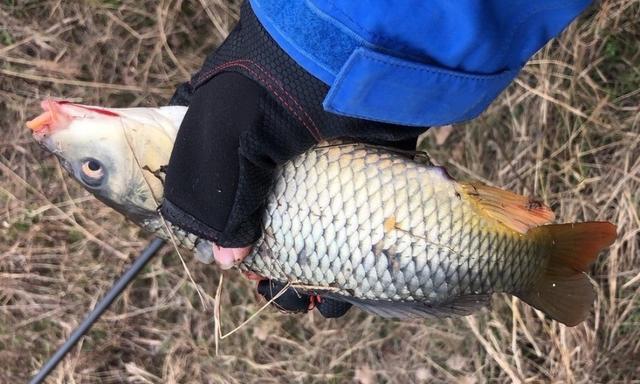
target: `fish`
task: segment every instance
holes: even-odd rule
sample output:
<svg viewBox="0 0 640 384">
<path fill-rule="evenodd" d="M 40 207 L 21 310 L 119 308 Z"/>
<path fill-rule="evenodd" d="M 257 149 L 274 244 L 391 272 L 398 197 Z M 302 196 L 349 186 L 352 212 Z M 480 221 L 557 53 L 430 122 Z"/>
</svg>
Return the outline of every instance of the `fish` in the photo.
<svg viewBox="0 0 640 384">
<path fill-rule="evenodd" d="M 293 285 L 299 290 L 350 303 L 368 312 L 387 318 L 437 318 L 469 315 L 489 305 L 494 292 L 513 295 L 566 326 L 574 326 L 588 318 L 596 292 L 587 274 L 600 252 L 616 240 L 616 225 L 604 221 L 556 224 L 554 212 L 542 201 L 474 181 L 455 181 L 442 166 L 433 165 L 426 155 L 384 147 L 346 141 L 321 143 L 278 167 L 264 210 L 262 235 L 247 258 L 236 267 L 242 271 Z M 187 108 L 179 106 L 123 109 L 88 106 L 61 100 L 44 100 L 42 114 L 27 123 L 36 141 L 46 150 L 55 155 L 71 176 L 96 197 L 147 230 L 163 238 L 172 238 L 182 247 L 193 251 L 204 261 L 211 261 L 211 243 L 165 221 L 159 212 L 163 197 L 164 170 L 168 163 L 175 138 Z"/>
</svg>

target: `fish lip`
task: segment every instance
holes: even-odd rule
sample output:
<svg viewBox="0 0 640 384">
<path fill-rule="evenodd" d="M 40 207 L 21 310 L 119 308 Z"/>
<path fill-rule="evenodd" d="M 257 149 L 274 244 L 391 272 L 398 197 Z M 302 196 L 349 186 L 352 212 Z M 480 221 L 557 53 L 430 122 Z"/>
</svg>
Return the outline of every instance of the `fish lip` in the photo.
<svg viewBox="0 0 640 384">
<path fill-rule="evenodd" d="M 57 152 L 60 152 L 60 150 L 56 148 L 53 142 L 53 141 L 49 135 L 34 133 L 33 136 L 34 139 L 42 149 L 52 154 L 57 155 Z"/>
<path fill-rule="evenodd" d="M 26 126 L 33 131 L 35 135 L 46 135 L 46 134 L 68 126 L 73 117 L 65 111 L 63 107 L 68 102 L 52 99 L 45 99 L 40 104 L 43 111 L 42 113 L 33 119 L 26 122 Z"/>
<path fill-rule="evenodd" d="M 35 140 L 39 145 L 39 146 L 48 152 L 54 155 L 60 159 L 63 159 L 62 152 L 54 142 L 50 135 L 42 134 L 37 134 L 37 133 L 33 135 Z"/>
</svg>

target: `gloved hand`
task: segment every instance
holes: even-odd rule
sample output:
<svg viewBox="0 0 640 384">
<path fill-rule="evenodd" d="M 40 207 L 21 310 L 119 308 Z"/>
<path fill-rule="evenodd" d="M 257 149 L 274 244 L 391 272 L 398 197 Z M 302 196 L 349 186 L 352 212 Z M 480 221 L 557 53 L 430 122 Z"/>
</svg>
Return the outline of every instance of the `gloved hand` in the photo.
<svg viewBox="0 0 640 384">
<path fill-rule="evenodd" d="M 352 306 L 352 304 L 345 302 L 324 297 L 320 295 L 310 295 L 299 292 L 293 288 L 289 287 L 271 303 L 282 311 L 289 313 L 305 313 L 316 308 L 324 318 L 337 318 L 343 316 Z M 265 279 L 258 282 L 257 291 L 267 300 L 271 300 L 285 288 L 285 284 L 271 280 Z"/>
<path fill-rule="evenodd" d="M 324 111 L 321 103 L 330 88 L 303 69 L 278 46 L 259 23 L 246 2 L 242 8 L 240 21 L 222 45 L 207 58 L 201 70 L 187 83 L 178 88 L 170 103 L 189 106 L 175 142 L 165 181 L 165 199 L 161 208 L 162 214 L 169 222 L 216 244 L 213 250 L 215 261 L 226 269 L 240 262 L 249 253 L 250 245 L 258 239 L 262 230 L 261 216 L 265 199 L 270 189 L 275 168 L 321 141 L 338 137 L 414 150 L 417 137 L 424 129 L 375 122 L 335 115 Z"/>
<path fill-rule="evenodd" d="M 189 105 L 189 107 L 178 134 L 167 170 L 165 186 L 165 200 L 161 208 L 163 214 L 171 223 L 213 242 L 223 248 L 241 248 L 233 252 L 216 249 L 228 256 L 239 258 L 247 252 L 245 248 L 257 240 L 261 233 L 261 217 L 263 204 L 270 187 L 275 167 L 303 152 L 320 141 L 339 137 L 415 150 L 415 140 L 424 129 L 375 122 L 336 115 L 323 111 L 322 102 L 329 89 L 327 85 L 309 74 L 284 52 L 266 32 L 254 15 L 249 4 L 244 3 L 240 21 L 221 46 L 207 58 L 201 70 L 192 77 L 191 81 L 179 87 L 169 104 Z"/>
</svg>

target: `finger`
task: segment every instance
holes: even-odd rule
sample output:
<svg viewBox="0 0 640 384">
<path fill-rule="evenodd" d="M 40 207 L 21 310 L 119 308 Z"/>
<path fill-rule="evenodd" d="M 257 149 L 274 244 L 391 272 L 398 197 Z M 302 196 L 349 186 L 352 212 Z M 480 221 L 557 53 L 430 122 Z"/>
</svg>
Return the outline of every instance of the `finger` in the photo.
<svg viewBox="0 0 640 384">
<path fill-rule="evenodd" d="M 307 295 L 297 291 L 291 287 L 287 287 L 284 283 L 272 280 L 264 279 L 259 282 L 257 288 L 258 293 L 264 297 L 268 301 L 273 300 L 272 303 L 275 307 L 282 311 L 289 313 L 306 313 L 309 309 L 310 297 Z"/>
<path fill-rule="evenodd" d="M 213 254 L 215 262 L 223 269 L 229 269 L 238 264 L 250 253 L 252 247 L 230 248 L 226 248 L 218 246 L 213 243 Z"/>
<path fill-rule="evenodd" d="M 324 297 L 320 299 L 316 298 L 315 301 L 318 303 L 314 306 L 321 314 L 324 318 L 337 318 L 342 316 L 346 314 L 353 305 L 349 303 Z"/>
<path fill-rule="evenodd" d="M 248 271 L 244 271 L 243 273 L 245 277 L 249 280 L 253 281 L 257 281 L 259 282 L 265 279 L 266 278 L 262 276 L 253 272 Z"/>
</svg>

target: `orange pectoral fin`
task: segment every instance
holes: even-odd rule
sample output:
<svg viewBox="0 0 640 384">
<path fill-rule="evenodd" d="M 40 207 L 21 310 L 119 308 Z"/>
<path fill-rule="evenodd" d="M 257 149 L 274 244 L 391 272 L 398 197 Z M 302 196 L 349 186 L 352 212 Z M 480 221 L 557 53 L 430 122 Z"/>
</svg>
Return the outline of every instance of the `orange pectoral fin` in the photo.
<svg viewBox="0 0 640 384">
<path fill-rule="evenodd" d="M 493 187 L 478 182 L 460 183 L 462 192 L 471 199 L 484 214 L 498 221 L 504 225 L 520 233 L 524 234 L 531 228 L 551 222 L 555 217 L 553 211 L 543 203 L 537 200 L 508 191 Z"/>
</svg>

